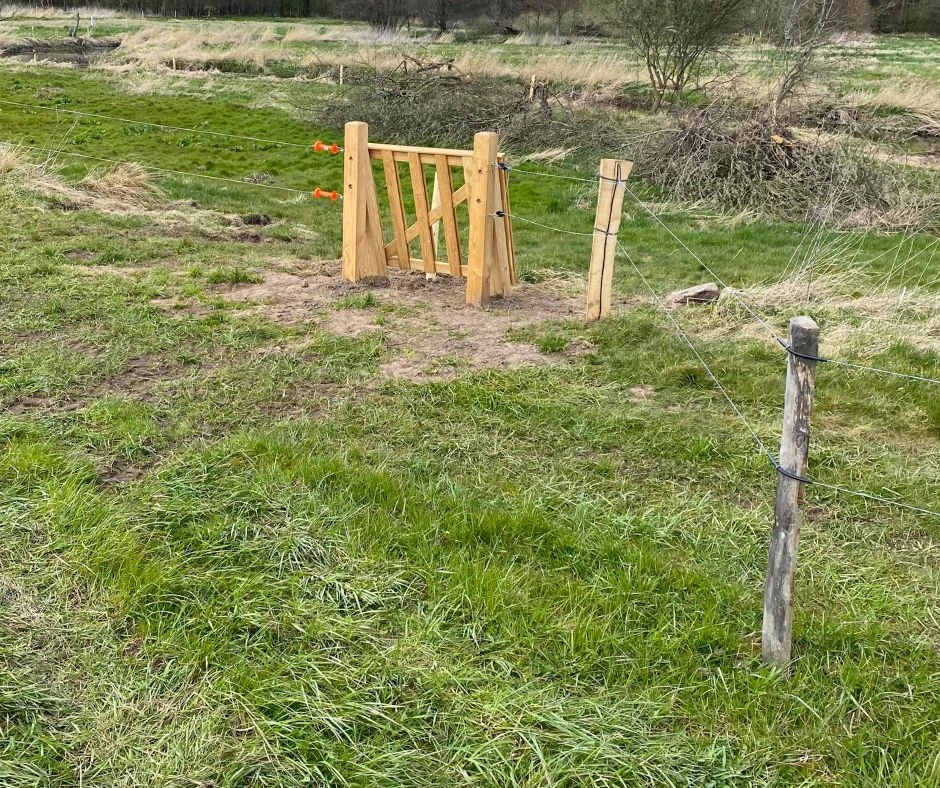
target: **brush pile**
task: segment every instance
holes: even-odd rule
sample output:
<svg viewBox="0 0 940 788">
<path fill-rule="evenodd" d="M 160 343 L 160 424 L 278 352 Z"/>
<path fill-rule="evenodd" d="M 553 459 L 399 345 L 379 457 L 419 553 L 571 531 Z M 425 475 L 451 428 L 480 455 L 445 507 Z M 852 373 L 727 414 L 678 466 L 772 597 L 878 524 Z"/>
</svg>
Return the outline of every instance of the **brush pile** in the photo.
<svg viewBox="0 0 940 788">
<path fill-rule="evenodd" d="M 853 223 L 861 214 L 869 218 L 888 214 L 896 204 L 898 186 L 888 169 L 856 149 L 849 140 L 823 142 L 801 138 L 785 128 L 771 128 L 761 116 L 742 117 L 728 107 L 710 107 L 691 116 L 645 159 L 643 168 L 651 179 L 673 196 L 684 200 L 713 202 L 730 209 L 769 213 L 789 218 Z"/>
<path fill-rule="evenodd" d="M 522 152 L 573 147 L 607 149 L 622 131 L 612 113 L 572 105 L 551 94 L 544 85 L 531 96 L 529 85 L 515 80 L 485 77 L 469 77 L 447 61 L 422 61 L 407 57 L 400 67 L 390 71 L 360 69 L 350 70 L 349 83 L 343 98 L 325 105 L 320 119 L 327 125 L 340 129 L 348 119 L 368 122 L 373 137 L 382 141 L 464 148 L 476 132 L 491 131 L 499 132 L 504 149 Z"/>
</svg>

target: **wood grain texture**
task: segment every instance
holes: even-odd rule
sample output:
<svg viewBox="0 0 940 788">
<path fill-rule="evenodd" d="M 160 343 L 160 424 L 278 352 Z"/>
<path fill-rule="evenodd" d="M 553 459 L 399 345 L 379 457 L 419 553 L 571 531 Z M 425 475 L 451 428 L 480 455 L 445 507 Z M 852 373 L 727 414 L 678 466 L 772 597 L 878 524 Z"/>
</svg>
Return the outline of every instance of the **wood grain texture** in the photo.
<svg viewBox="0 0 940 788">
<path fill-rule="evenodd" d="M 785 666 L 791 658 L 795 576 L 799 535 L 801 524 L 800 494 L 803 483 L 778 472 L 773 531 L 770 543 L 767 574 L 765 579 L 762 636 L 762 657 L 765 662 Z M 779 462 L 785 472 L 799 476 L 806 476 L 810 436 L 810 424 L 814 395 L 816 362 L 790 353 L 789 358 L 785 392 L 784 415 Z M 790 343 L 795 352 L 817 357 L 819 344 L 819 326 L 809 317 L 795 317 L 790 322 Z"/>
<path fill-rule="evenodd" d="M 436 273 L 436 255 L 427 192 L 424 169 L 418 154 L 414 153 L 409 155 L 409 165 L 414 199 L 417 218 L 418 234 L 425 271 L 432 274 Z"/>
<path fill-rule="evenodd" d="M 385 247 L 388 260 L 394 258 L 401 270 L 410 270 L 410 256 L 409 243 L 407 239 L 407 227 L 400 180 L 397 163 L 390 151 L 382 157 L 391 218 L 393 226 L 394 237 L 391 243 Z"/>
<path fill-rule="evenodd" d="M 620 228 L 625 190 L 625 182 L 633 168 L 633 162 L 623 160 L 605 159 L 600 162 L 600 176 L 594 235 L 588 281 L 586 305 L 586 319 L 597 320 L 610 314 L 612 302 L 612 290 L 614 266 L 618 247 L 616 236 Z"/>
<path fill-rule="evenodd" d="M 493 226 L 495 222 L 493 198 L 495 193 L 492 183 L 496 176 L 496 165 L 498 154 L 498 136 L 493 133 L 483 132 L 475 135 L 472 162 L 468 172 L 470 225 L 469 232 L 468 273 L 466 300 L 468 304 L 479 307 L 487 303 L 490 297 L 490 271 L 494 250 L 494 239 Z"/>
<path fill-rule="evenodd" d="M 368 126 L 360 122 L 352 122 L 346 125 L 344 147 L 344 177 L 345 187 L 343 207 L 343 277 L 349 281 L 357 282 L 364 278 L 381 278 L 387 276 L 386 261 L 376 189 L 368 149 Z"/>
</svg>

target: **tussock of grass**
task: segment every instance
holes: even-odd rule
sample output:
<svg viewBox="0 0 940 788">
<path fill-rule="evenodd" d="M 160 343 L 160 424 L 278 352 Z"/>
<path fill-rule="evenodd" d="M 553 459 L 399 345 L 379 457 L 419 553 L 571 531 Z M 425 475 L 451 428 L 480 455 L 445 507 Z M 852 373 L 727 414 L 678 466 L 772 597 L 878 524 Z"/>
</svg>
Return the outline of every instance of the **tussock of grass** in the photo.
<svg viewBox="0 0 940 788">
<path fill-rule="evenodd" d="M 841 100 L 848 106 L 897 109 L 925 116 L 932 116 L 935 123 L 940 114 L 940 96 L 935 84 L 919 80 L 883 83 L 870 90 L 860 90 L 845 95 Z"/>
<path fill-rule="evenodd" d="M 153 181 L 153 176 L 151 172 L 134 163 L 123 163 L 112 166 L 101 174 L 89 173 L 79 182 L 78 187 L 102 199 L 132 206 L 145 206 L 164 196 L 162 191 Z"/>
<path fill-rule="evenodd" d="M 244 284 L 258 284 L 264 282 L 264 277 L 256 272 L 237 267 L 225 267 L 215 269 L 209 272 L 206 277 L 206 281 L 210 284 L 229 284 L 233 285 Z"/>
<path fill-rule="evenodd" d="M 352 294 L 339 300 L 335 305 L 335 310 L 358 309 L 363 309 L 375 307 L 378 303 L 374 294 L 370 292 L 362 293 Z"/>
<path fill-rule="evenodd" d="M 0 175 L 22 174 L 24 170 L 30 169 L 31 164 L 27 155 L 21 148 L 6 144 L 0 145 Z"/>
</svg>

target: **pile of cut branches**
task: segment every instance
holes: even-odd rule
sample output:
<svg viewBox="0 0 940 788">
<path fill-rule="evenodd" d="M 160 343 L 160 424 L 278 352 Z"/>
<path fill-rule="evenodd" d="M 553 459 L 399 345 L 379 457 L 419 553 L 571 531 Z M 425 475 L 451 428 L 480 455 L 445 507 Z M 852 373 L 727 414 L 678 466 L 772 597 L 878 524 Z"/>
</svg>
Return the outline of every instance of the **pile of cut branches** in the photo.
<svg viewBox="0 0 940 788">
<path fill-rule="evenodd" d="M 545 86 L 531 98 L 528 85 L 514 80 L 465 76 L 448 61 L 423 62 L 408 56 L 399 67 L 390 71 L 355 69 L 344 94 L 324 108 L 320 120 L 337 129 L 350 120 L 361 120 L 370 124 L 370 136 L 381 141 L 454 147 L 466 147 L 476 132 L 493 131 L 500 133 L 502 148 L 521 152 L 563 148 L 605 148 L 621 131 L 612 113 L 573 106 L 553 96 Z"/>
<path fill-rule="evenodd" d="M 727 208 L 792 219 L 820 220 L 848 224 L 891 225 L 900 213 L 900 202 L 909 198 L 912 192 L 902 174 L 867 155 L 860 144 L 847 137 L 807 138 L 782 127 L 769 127 L 765 115 L 747 115 L 717 104 L 690 115 L 657 146 L 653 146 L 642 156 L 641 171 L 673 197 L 690 201 L 706 201 Z M 929 208 L 917 219 L 929 224 L 937 219 Z"/>
</svg>

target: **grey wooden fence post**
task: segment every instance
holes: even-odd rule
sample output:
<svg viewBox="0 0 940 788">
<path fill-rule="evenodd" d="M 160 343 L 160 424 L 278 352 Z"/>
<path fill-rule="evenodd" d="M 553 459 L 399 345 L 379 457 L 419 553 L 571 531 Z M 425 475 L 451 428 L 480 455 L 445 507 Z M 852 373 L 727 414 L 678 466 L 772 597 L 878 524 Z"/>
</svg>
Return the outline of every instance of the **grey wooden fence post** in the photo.
<svg viewBox="0 0 940 788">
<path fill-rule="evenodd" d="M 774 520 L 764 592 L 762 639 L 762 656 L 764 661 L 784 666 L 791 660 L 794 584 L 801 515 L 800 506 L 803 483 L 778 472 Z M 819 327 L 810 317 L 796 317 L 790 321 L 790 349 L 786 384 L 783 425 L 779 462 L 781 470 L 796 476 L 806 476 L 810 433 L 810 421 L 814 395 L 816 362 L 812 359 L 818 356 Z"/>
</svg>

